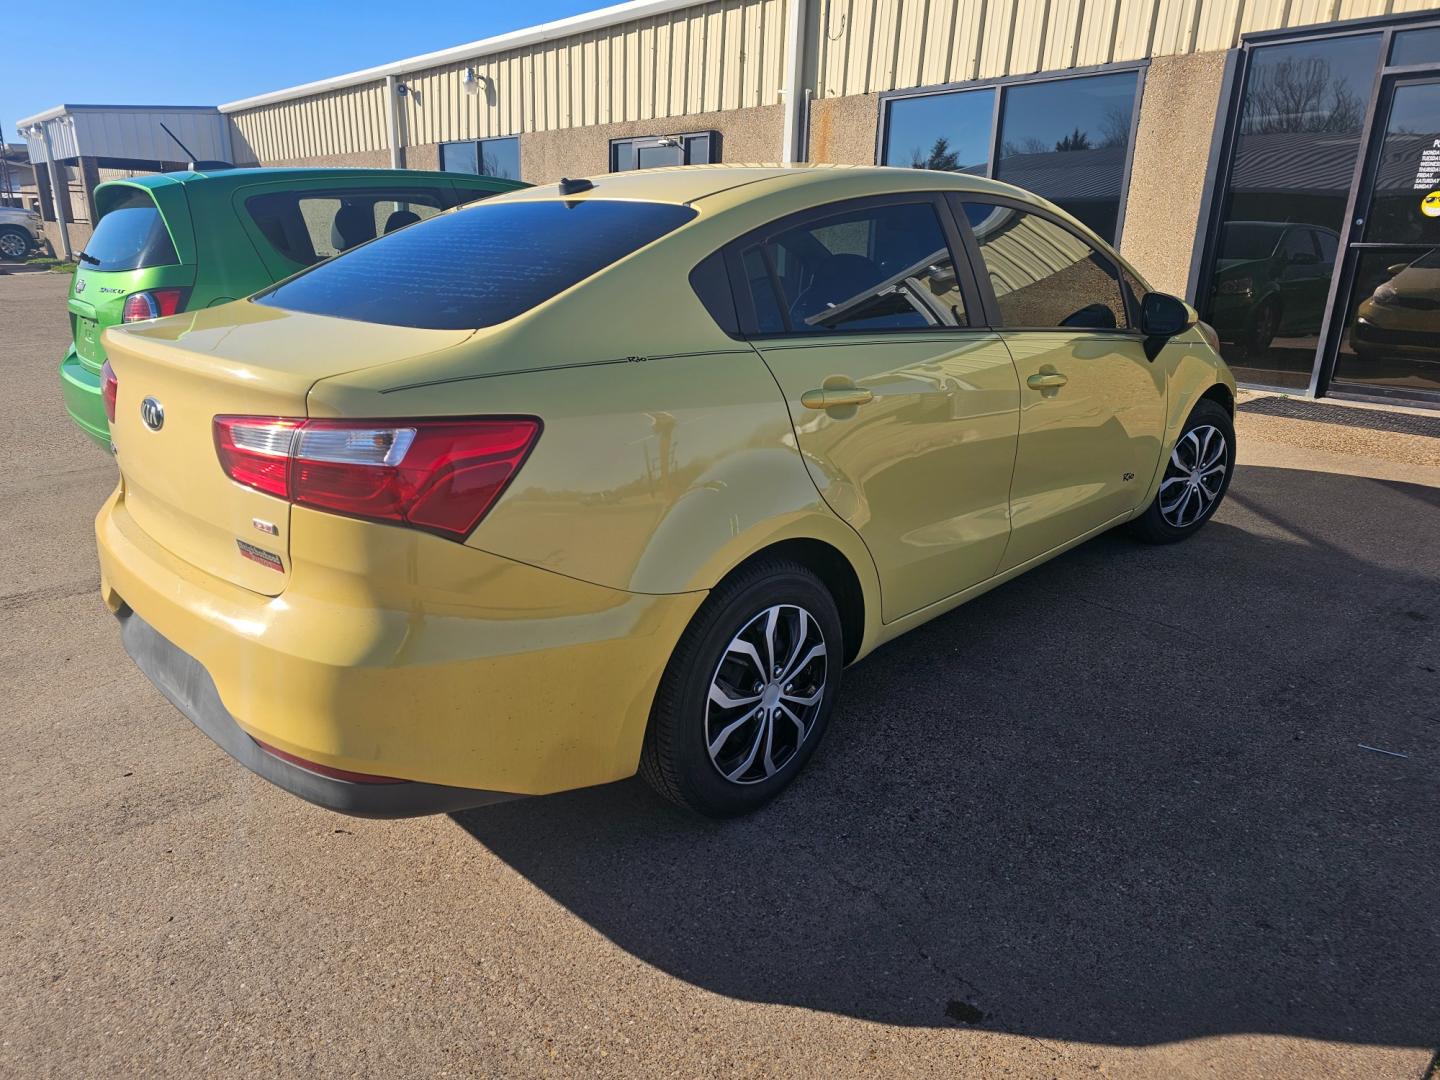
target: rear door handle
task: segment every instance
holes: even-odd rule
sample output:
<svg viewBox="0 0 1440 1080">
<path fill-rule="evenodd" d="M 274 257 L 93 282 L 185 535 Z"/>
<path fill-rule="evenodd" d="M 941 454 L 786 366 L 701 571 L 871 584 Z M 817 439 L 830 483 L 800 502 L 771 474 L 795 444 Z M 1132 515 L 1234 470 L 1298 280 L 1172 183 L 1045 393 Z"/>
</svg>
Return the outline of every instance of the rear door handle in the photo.
<svg viewBox="0 0 1440 1080">
<path fill-rule="evenodd" d="M 1027 384 L 1030 388 L 1039 390 L 1059 388 L 1067 384 L 1068 378 L 1063 374 L 1056 372 L 1034 374 L 1028 377 Z"/>
<path fill-rule="evenodd" d="M 859 387 L 832 387 L 821 389 L 812 389 L 802 394 L 800 401 L 804 407 L 818 410 L 867 404 L 873 400 L 874 396 L 871 390 Z"/>
</svg>

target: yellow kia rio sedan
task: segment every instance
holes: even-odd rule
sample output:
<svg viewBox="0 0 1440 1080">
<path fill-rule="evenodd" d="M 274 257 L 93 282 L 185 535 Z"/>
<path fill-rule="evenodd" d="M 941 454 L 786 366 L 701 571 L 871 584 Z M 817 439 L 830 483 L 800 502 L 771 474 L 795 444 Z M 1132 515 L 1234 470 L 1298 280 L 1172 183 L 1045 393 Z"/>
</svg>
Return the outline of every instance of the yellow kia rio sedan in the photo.
<svg viewBox="0 0 1440 1080">
<path fill-rule="evenodd" d="M 793 780 L 824 736 L 845 667 L 888 640 L 1122 522 L 1148 542 L 1181 541 L 1203 526 L 1223 498 L 1235 464 L 1234 381 L 1193 309 L 1157 292 L 1094 234 L 1049 203 L 1003 184 L 963 175 L 878 168 L 717 166 L 646 171 L 518 191 L 429 219 L 338 256 L 245 301 L 106 331 L 106 398 L 121 481 L 96 520 L 104 596 L 133 660 L 179 709 L 242 764 L 291 792 L 338 811 L 382 817 L 445 811 L 643 775 L 664 795 L 705 815 L 729 816 L 759 807 Z"/>
</svg>

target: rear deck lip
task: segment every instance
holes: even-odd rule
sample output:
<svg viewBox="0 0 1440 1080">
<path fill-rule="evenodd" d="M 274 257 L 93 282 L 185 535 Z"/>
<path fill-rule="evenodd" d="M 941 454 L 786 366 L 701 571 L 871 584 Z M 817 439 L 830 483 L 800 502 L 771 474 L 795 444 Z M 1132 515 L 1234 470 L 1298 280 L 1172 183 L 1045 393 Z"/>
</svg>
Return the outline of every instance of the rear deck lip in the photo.
<svg viewBox="0 0 1440 1080">
<path fill-rule="evenodd" d="M 122 601 L 115 615 L 121 626 L 122 645 L 142 672 L 179 711 L 239 763 L 269 782 L 316 805 L 351 816 L 378 818 L 398 818 L 459 811 L 524 797 L 510 793 L 410 781 L 394 783 L 356 783 L 326 777 L 291 764 L 267 752 L 241 728 L 222 703 L 211 677 L 198 661 L 164 637 Z"/>
</svg>

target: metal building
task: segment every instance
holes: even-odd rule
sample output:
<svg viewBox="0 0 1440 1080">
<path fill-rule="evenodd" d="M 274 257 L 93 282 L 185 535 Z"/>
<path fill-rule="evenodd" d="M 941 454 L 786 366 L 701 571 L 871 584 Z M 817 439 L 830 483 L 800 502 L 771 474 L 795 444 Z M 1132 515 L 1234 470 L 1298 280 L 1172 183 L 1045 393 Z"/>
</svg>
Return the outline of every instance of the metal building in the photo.
<svg viewBox="0 0 1440 1080">
<path fill-rule="evenodd" d="M 587 14 L 220 106 L 237 161 L 267 164 L 400 165 L 495 173 L 537 182 L 673 163 L 807 161 L 968 170 L 1015 182 L 1051 198 L 1115 242 L 1158 288 L 1184 295 L 1221 331 L 1227 356 L 1245 382 L 1314 394 L 1393 395 L 1440 402 L 1440 5 L 1432 0 L 685 0 L 634 0 Z"/>
<path fill-rule="evenodd" d="M 184 169 L 191 159 L 232 161 L 235 151 L 230 139 L 231 125 L 214 106 L 61 105 L 18 121 L 17 129 L 27 142 L 51 246 L 67 256 L 83 247 L 95 217 L 93 191 L 102 180 L 144 173 Z"/>
</svg>

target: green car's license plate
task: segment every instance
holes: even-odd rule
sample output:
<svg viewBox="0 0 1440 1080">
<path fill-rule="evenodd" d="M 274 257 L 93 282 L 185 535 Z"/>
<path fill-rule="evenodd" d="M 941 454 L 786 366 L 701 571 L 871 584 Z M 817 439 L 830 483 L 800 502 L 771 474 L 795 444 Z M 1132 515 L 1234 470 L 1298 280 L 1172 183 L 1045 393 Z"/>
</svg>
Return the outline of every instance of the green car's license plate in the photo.
<svg viewBox="0 0 1440 1080">
<path fill-rule="evenodd" d="M 78 354 L 86 359 L 96 359 L 98 352 L 97 342 L 98 328 L 96 321 L 77 316 L 76 325 L 76 345 Z"/>
</svg>

